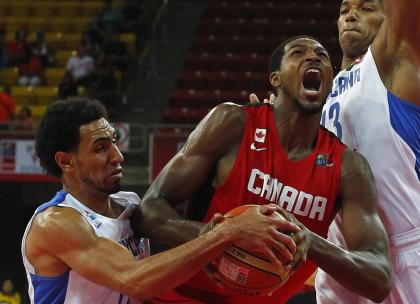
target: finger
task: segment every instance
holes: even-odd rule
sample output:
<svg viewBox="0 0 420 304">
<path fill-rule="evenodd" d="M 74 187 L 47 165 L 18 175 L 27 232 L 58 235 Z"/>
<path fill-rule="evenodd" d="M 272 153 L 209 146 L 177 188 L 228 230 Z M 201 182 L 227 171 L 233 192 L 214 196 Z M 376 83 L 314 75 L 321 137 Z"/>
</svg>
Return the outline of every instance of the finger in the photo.
<svg viewBox="0 0 420 304">
<path fill-rule="evenodd" d="M 301 251 L 297 251 L 299 252 L 296 252 L 293 258 L 293 259 L 288 266 L 289 266 L 289 268 L 294 270 L 298 268 L 304 263 L 306 262 L 306 255 L 304 255 Z"/>
<path fill-rule="evenodd" d="M 279 207 L 277 205 L 271 204 L 267 204 L 265 205 L 261 205 L 260 208 L 260 212 L 265 215 L 270 215 L 277 211 Z"/>
<path fill-rule="evenodd" d="M 270 104 L 274 104 L 275 99 L 275 95 L 274 94 L 270 94 L 269 104 L 270 102 Z"/>
<path fill-rule="evenodd" d="M 254 103 L 258 103 L 260 102 L 256 94 L 252 93 L 251 93 L 249 97 L 250 101 L 250 102 L 256 104 Z"/>
<path fill-rule="evenodd" d="M 299 233 L 292 237 L 297 245 L 297 250 L 292 261 L 291 260 L 290 266 L 293 270 L 297 268 L 305 262 L 306 262 L 307 254 L 307 249 L 306 251 L 307 244 L 305 244 L 306 236 L 301 233 Z"/>
<path fill-rule="evenodd" d="M 259 252 L 265 256 L 271 263 L 279 267 L 282 267 L 283 265 L 282 261 L 278 259 L 278 257 L 274 254 L 273 250 L 267 247 L 262 247 L 264 248 L 259 248 L 261 249 L 257 251 Z"/>
<path fill-rule="evenodd" d="M 222 214 L 220 213 L 215 213 L 212 218 L 211 221 L 212 221 L 216 224 L 223 220 L 224 218 Z"/>
<path fill-rule="evenodd" d="M 270 217 L 270 223 L 276 226 L 276 229 L 282 232 L 289 232 L 296 233 L 300 231 L 301 229 L 295 224 L 291 222 L 284 218 L 278 217 Z"/>
<path fill-rule="evenodd" d="M 284 251 L 284 247 L 291 254 L 295 253 L 297 249 L 297 246 L 293 239 L 289 236 L 276 230 L 272 231 L 272 235 L 275 241 L 270 245 L 276 246 L 276 250 L 280 251 L 278 252 Z M 287 260 L 291 261 L 292 260 L 293 256 Z"/>
</svg>

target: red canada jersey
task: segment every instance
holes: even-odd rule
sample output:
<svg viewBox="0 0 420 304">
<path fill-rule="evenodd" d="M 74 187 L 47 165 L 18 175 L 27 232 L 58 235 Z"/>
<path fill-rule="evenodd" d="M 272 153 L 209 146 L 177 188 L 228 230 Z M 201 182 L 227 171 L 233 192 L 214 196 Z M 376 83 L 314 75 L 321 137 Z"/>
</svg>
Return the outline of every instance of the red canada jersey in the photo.
<svg viewBox="0 0 420 304">
<path fill-rule="evenodd" d="M 238 206 L 246 204 L 261 204 L 274 203 L 290 212 L 309 229 L 322 237 L 326 237 L 329 226 L 335 215 L 335 203 L 340 192 L 341 166 L 342 155 L 346 146 L 340 142 L 338 138 L 323 127 L 319 128 L 316 146 L 311 154 L 300 160 L 290 160 L 280 144 L 280 140 L 276 127 L 272 107 L 267 104 L 257 106 L 245 106 L 246 122 L 241 145 L 235 162 L 224 184 L 216 188 L 206 215 L 204 221 L 209 221 L 216 212 L 223 214 Z M 185 284 L 168 294 L 169 298 L 159 303 L 256 303 L 260 304 L 269 303 L 277 304 L 285 302 L 291 295 L 301 290 L 304 283 L 318 267 L 308 259 L 283 286 L 277 290 L 270 296 L 245 296 L 235 293 L 230 293 L 227 289 L 215 286 L 205 273 L 200 273 Z"/>
</svg>

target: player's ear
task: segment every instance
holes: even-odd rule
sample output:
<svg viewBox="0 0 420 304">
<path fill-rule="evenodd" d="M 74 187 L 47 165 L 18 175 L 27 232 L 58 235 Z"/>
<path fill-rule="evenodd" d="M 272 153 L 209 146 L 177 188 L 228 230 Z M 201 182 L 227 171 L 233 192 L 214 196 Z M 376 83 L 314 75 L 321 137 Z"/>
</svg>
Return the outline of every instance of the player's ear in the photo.
<svg viewBox="0 0 420 304">
<path fill-rule="evenodd" d="M 270 74 L 270 82 L 272 86 L 276 88 L 281 86 L 280 72 L 279 71 L 275 71 Z"/>
<path fill-rule="evenodd" d="M 55 156 L 55 160 L 57 164 L 61 169 L 63 172 L 68 171 L 73 169 L 73 166 L 70 154 L 62 151 L 58 151 L 60 152 L 56 152 Z"/>
</svg>

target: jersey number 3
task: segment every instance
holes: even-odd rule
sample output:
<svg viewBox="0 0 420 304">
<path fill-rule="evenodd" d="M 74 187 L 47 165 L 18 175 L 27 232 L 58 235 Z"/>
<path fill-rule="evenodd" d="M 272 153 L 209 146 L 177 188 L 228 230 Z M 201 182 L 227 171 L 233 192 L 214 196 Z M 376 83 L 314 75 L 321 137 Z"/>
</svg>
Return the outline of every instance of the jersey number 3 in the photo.
<svg viewBox="0 0 420 304">
<path fill-rule="evenodd" d="M 335 129 L 335 133 L 340 140 L 342 139 L 342 127 L 339 121 L 340 109 L 340 105 L 337 101 L 330 106 L 330 107 L 328 111 L 328 118 L 329 120 L 333 120 L 333 126 Z M 325 123 L 327 112 L 326 110 L 322 112 L 321 124 L 325 127 Z"/>
</svg>

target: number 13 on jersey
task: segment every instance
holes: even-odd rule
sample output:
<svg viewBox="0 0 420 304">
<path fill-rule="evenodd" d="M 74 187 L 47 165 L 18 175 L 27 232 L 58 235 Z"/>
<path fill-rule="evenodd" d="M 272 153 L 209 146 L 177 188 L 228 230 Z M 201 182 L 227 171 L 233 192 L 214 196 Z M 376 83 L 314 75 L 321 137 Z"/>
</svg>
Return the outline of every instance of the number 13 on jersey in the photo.
<svg viewBox="0 0 420 304">
<path fill-rule="evenodd" d="M 321 124 L 326 128 L 335 133 L 340 140 L 342 139 L 342 127 L 339 120 L 340 112 L 340 106 L 339 102 L 335 102 L 328 108 L 330 109 L 324 109 L 323 114 L 322 112 Z M 328 115 L 328 121 L 332 121 L 332 125 L 333 129 L 327 127 L 326 124 L 327 114 Z"/>
</svg>

